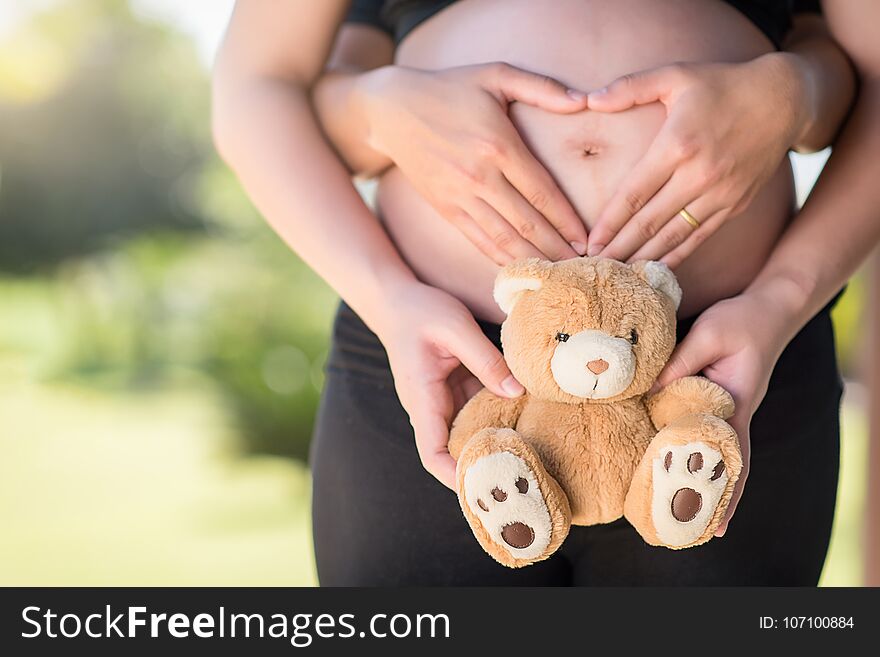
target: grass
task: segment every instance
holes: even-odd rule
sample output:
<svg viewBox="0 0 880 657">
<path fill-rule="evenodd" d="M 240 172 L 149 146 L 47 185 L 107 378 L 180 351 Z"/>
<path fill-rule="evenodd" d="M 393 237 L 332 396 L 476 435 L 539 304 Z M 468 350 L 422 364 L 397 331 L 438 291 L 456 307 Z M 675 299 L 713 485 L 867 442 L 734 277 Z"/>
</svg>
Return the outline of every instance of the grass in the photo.
<svg viewBox="0 0 880 657">
<path fill-rule="evenodd" d="M 304 468 L 284 459 L 237 458 L 229 446 L 229 432 L 212 396 L 192 390 L 174 390 L 159 394 L 113 395 L 32 384 L 4 389 L 0 398 L 0 510 L 3 536 L 0 546 L 0 585 L 310 585 L 315 583 L 308 517 L 308 475 Z"/>
</svg>

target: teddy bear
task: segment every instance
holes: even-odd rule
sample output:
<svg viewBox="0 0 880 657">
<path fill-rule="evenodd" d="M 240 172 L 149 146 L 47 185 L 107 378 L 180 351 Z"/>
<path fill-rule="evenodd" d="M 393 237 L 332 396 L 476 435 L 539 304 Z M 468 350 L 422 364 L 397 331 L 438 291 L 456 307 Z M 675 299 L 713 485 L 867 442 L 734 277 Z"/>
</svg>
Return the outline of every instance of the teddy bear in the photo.
<svg viewBox="0 0 880 657">
<path fill-rule="evenodd" d="M 500 270 L 493 295 L 506 316 L 500 333 L 507 365 L 527 391 L 518 398 L 501 398 L 483 388 L 457 414 L 450 431 L 449 451 L 456 460 L 456 491 L 465 517 L 481 546 L 502 565 L 519 568 L 550 557 L 565 540 L 571 525 L 595 525 L 626 517 L 648 544 L 680 550 L 710 541 L 724 516 L 743 465 L 737 435 L 726 421 L 735 411 L 731 394 L 704 377 L 682 377 L 655 393 L 651 388 L 676 346 L 676 314 L 682 292 L 671 270 L 661 262 L 643 261 L 629 265 L 608 259 L 584 257 L 553 263 L 535 258 L 518 261 Z"/>
</svg>

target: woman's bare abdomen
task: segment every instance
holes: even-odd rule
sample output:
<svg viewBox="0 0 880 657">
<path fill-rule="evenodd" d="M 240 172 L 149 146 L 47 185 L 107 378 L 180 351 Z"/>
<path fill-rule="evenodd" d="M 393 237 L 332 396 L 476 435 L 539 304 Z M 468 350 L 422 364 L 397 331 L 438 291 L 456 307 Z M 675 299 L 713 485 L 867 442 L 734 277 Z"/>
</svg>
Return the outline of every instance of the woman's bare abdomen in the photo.
<svg viewBox="0 0 880 657">
<path fill-rule="evenodd" d="M 767 38 L 739 12 L 719 0 L 553 0 L 461 0 L 423 23 L 406 38 L 397 51 L 397 63 L 430 70 L 499 60 L 554 77 L 575 88 L 588 90 L 601 87 L 619 75 L 679 61 L 744 61 L 773 50 Z M 520 104 L 511 106 L 511 115 L 527 144 L 553 175 L 588 227 L 651 143 L 665 117 L 665 109 L 658 103 L 615 114 L 584 112 L 573 115 L 555 115 Z M 498 268 L 428 205 L 396 168 L 389 170 L 379 182 L 378 207 L 388 232 L 421 280 L 448 291 L 466 303 L 478 317 L 495 322 L 504 318 L 492 299 L 492 285 Z M 787 159 L 745 212 L 730 220 L 676 271 L 684 291 L 681 316 L 692 315 L 719 299 L 741 292 L 760 269 L 792 213 L 794 193 L 790 167 Z"/>
</svg>

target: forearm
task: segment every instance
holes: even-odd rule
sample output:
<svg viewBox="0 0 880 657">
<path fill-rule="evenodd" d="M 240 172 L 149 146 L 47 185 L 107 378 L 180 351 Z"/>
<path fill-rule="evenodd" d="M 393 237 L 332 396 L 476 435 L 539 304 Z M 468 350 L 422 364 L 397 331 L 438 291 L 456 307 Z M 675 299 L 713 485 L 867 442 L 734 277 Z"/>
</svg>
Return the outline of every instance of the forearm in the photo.
<svg viewBox="0 0 880 657">
<path fill-rule="evenodd" d="M 240 178 L 251 199 L 281 237 L 364 318 L 365 322 L 374 329 L 394 288 L 414 279 L 380 224 L 366 206 L 351 183 L 349 174 L 323 138 L 305 90 L 286 81 L 268 78 L 253 77 L 246 80 L 217 85 L 215 93 L 215 135 L 221 153 Z"/>
<path fill-rule="evenodd" d="M 312 89 L 312 100 L 318 118 L 325 133 L 336 149 L 339 156 L 353 173 L 360 175 L 374 175 L 392 164 L 390 159 L 370 146 L 370 132 L 364 108 L 364 90 L 376 76 L 373 71 L 384 68 L 393 63 L 394 44 L 388 35 L 372 27 L 354 24 L 345 24 L 339 31 L 329 60 L 323 74 Z"/>
<path fill-rule="evenodd" d="M 375 71 L 332 70 L 326 72 L 314 89 L 313 96 L 314 106 L 324 132 L 332 143 L 340 157 L 354 174 L 370 176 L 378 173 L 393 164 L 388 157 L 372 148 L 369 144 L 370 132 L 364 109 L 364 86 L 369 84 L 371 79 L 382 74 L 382 69 Z"/>
<path fill-rule="evenodd" d="M 804 14 L 795 17 L 794 25 L 786 41 L 784 52 L 774 54 L 780 58 L 783 66 L 791 66 L 791 73 L 798 82 L 794 99 L 800 112 L 797 129 L 793 139 L 792 148 L 800 152 L 813 152 L 826 147 L 833 141 L 852 103 L 856 88 L 855 74 L 847 57 L 831 37 L 824 20 L 817 15 Z"/>
<path fill-rule="evenodd" d="M 880 76 L 863 79 L 858 99 L 849 118 L 834 147 L 834 151 L 807 203 L 783 236 L 763 269 L 747 291 L 766 296 L 785 312 L 787 337 L 792 337 L 846 282 L 870 253 L 880 238 L 880 187 L 877 183 L 877 155 L 880 146 Z"/>
</svg>

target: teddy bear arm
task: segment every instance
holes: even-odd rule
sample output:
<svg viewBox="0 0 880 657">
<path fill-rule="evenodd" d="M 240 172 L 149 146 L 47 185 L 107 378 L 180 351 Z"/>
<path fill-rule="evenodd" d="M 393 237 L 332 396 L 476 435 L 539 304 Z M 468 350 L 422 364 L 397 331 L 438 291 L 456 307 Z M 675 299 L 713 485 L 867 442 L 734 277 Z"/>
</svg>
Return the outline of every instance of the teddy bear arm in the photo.
<svg viewBox="0 0 880 657">
<path fill-rule="evenodd" d="M 526 399 L 526 395 L 513 399 L 500 397 L 486 389 L 482 389 L 466 403 L 454 420 L 452 425 L 448 447 L 451 455 L 456 459 L 467 442 L 478 432 L 487 428 L 515 428 Z"/>
<path fill-rule="evenodd" d="M 647 406 L 653 424 L 659 430 L 678 419 L 688 415 L 704 413 L 716 416 L 725 420 L 732 416 L 734 411 L 734 401 L 730 394 L 720 386 L 704 377 L 690 376 L 676 380 L 647 399 Z"/>
</svg>

